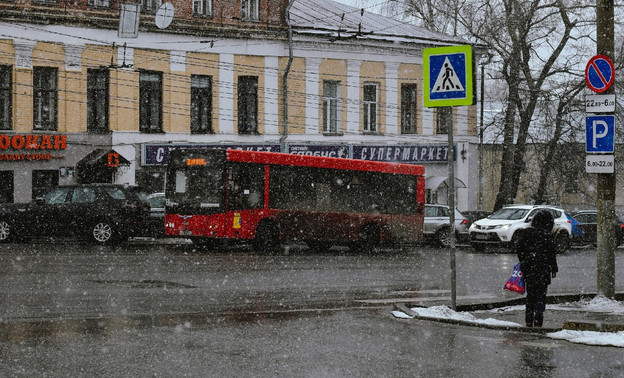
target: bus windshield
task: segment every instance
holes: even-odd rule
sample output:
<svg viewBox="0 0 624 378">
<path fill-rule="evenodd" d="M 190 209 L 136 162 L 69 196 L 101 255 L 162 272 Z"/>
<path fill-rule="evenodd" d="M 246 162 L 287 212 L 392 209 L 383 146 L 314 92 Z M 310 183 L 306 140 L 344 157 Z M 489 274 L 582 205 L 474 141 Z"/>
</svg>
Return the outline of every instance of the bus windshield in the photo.
<svg viewBox="0 0 624 378">
<path fill-rule="evenodd" d="M 225 191 L 224 180 L 224 164 L 217 159 L 189 159 L 183 160 L 171 167 L 167 175 L 167 194 L 168 206 L 172 206 L 177 207 L 179 211 L 183 209 L 195 211 L 202 213 L 210 213 L 223 210 L 224 206 Z"/>
</svg>

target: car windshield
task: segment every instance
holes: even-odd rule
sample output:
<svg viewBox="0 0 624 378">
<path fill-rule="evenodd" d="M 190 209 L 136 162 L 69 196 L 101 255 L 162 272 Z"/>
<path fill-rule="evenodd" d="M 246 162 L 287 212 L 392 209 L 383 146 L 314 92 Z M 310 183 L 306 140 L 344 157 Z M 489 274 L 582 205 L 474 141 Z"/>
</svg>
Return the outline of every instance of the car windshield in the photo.
<svg viewBox="0 0 624 378">
<path fill-rule="evenodd" d="M 492 214 L 489 218 L 492 219 L 517 220 L 522 219 L 526 215 L 529 210 L 528 209 L 510 208 L 504 208 Z"/>
</svg>

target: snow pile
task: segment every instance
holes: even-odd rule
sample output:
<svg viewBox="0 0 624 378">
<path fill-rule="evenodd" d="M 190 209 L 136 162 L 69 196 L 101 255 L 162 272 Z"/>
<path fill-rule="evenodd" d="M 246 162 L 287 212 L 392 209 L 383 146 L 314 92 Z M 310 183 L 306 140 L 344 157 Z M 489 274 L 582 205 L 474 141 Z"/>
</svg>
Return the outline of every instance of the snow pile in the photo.
<svg viewBox="0 0 624 378">
<path fill-rule="evenodd" d="M 547 337 L 587 345 L 624 347 L 624 331 L 617 332 L 607 332 L 585 331 L 562 330 L 557 332 L 545 334 Z M 512 322 L 502 321 L 490 318 L 486 319 L 480 319 L 467 312 L 456 312 L 446 306 L 435 306 L 427 308 L 417 307 L 409 309 L 421 318 L 459 321 L 463 323 L 482 324 L 498 326 L 504 326 L 521 327 L 522 325 Z M 578 311 L 615 314 L 624 314 L 624 303 L 609 299 L 602 296 L 598 296 L 590 300 L 583 300 L 578 302 L 553 305 L 548 305 L 546 310 L 563 311 Z M 524 311 L 524 305 L 519 306 L 510 306 L 488 311 L 496 313 L 511 311 Z M 405 319 L 410 319 L 414 317 L 401 311 L 396 310 L 391 312 L 395 317 Z"/>
<path fill-rule="evenodd" d="M 555 339 L 566 340 L 570 342 L 581 344 L 590 345 L 624 347 L 624 330 L 616 333 L 589 331 L 581 331 L 563 330 L 553 333 L 548 333 L 547 336 Z"/>
<path fill-rule="evenodd" d="M 457 312 L 446 306 L 435 306 L 427 308 L 417 307 L 411 308 L 412 311 L 422 318 L 455 320 L 468 323 L 504 326 L 520 327 L 520 324 L 513 322 L 502 321 L 490 318 L 486 319 L 480 319 L 475 317 L 471 314 L 466 312 Z M 410 316 L 400 311 L 393 311 L 393 316 L 400 318 L 411 318 Z"/>
<path fill-rule="evenodd" d="M 592 299 L 585 299 L 578 302 L 568 303 L 556 305 L 547 305 L 547 310 L 564 311 L 578 311 L 602 313 L 619 314 L 624 314 L 624 304 L 615 300 L 607 298 L 603 296 L 597 296 Z"/>
</svg>

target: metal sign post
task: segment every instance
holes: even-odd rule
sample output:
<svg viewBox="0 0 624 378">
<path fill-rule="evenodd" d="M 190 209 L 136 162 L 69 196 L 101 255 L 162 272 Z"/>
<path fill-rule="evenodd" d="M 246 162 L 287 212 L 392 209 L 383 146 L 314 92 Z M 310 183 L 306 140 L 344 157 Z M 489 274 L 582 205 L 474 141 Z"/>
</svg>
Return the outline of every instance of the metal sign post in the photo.
<svg viewBox="0 0 624 378">
<path fill-rule="evenodd" d="M 439 107 L 438 117 L 443 117 L 442 121 L 446 128 L 448 136 L 448 181 L 447 190 L 448 198 L 447 202 L 450 210 L 449 218 L 450 242 L 449 254 L 451 274 L 451 309 L 456 310 L 456 266 L 455 215 L 455 192 L 453 124 L 453 106 L 470 105 L 474 104 L 472 49 L 471 45 L 461 45 L 435 48 L 428 48 L 423 50 L 424 106 L 429 107 Z"/>
</svg>

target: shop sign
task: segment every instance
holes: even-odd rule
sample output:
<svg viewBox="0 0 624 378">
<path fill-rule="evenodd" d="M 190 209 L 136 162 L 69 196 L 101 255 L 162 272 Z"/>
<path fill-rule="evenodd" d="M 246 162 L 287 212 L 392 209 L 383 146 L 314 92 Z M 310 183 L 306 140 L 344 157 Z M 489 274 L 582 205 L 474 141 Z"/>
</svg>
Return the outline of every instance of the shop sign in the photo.
<svg viewBox="0 0 624 378">
<path fill-rule="evenodd" d="M 167 164 L 169 152 L 173 150 L 182 148 L 205 149 L 232 149 L 253 151 L 276 152 L 281 152 L 281 148 L 279 144 L 212 144 L 208 145 L 200 144 L 147 144 L 143 146 L 143 165 L 148 166 L 159 166 Z"/>
<path fill-rule="evenodd" d="M 311 156 L 331 157 L 342 158 L 349 158 L 349 146 L 331 145 L 316 145 L 298 144 L 288 145 L 288 153 L 293 154 Z"/>
<path fill-rule="evenodd" d="M 448 145 L 367 145 L 359 146 L 353 146 L 353 158 L 363 160 L 406 163 L 448 163 Z M 454 150 L 457 150 L 455 145 Z"/>
<path fill-rule="evenodd" d="M 61 134 L 0 134 L 0 161 L 34 161 L 58 159 L 65 157 L 53 154 L 52 151 L 65 150 L 67 147 L 67 135 Z M 1 152 L 3 151 L 13 151 L 11 152 Z"/>
</svg>

